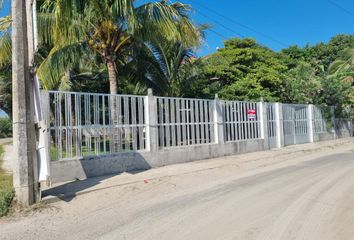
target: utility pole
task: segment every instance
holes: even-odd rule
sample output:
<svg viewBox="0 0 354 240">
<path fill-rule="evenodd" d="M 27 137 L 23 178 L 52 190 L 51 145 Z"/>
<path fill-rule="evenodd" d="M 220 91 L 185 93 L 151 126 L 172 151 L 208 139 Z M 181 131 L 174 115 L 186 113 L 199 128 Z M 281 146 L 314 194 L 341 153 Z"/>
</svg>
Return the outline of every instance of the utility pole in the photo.
<svg viewBox="0 0 354 240">
<path fill-rule="evenodd" d="M 26 206 L 33 204 L 36 200 L 37 181 L 35 181 L 35 169 L 37 160 L 36 155 L 36 138 L 34 120 L 34 102 L 33 89 L 30 72 L 28 37 L 26 6 L 28 4 L 26 0 L 12 0 L 12 67 L 13 89 L 13 137 L 14 153 L 13 172 L 14 186 L 16 193 L 16 198 L 19 204 Z"/>
</svg>

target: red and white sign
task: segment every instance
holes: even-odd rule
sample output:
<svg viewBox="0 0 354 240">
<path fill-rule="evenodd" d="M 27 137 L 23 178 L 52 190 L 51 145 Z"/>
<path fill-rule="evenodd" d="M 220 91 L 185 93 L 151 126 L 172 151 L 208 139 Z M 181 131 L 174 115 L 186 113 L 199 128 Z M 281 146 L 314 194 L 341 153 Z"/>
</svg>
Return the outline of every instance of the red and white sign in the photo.
<svg viewBox="0 0 354 240">
<path fill-rule="evenodd" d="M 249 120 L 256 119 L 256 110 L 254 109 L 248 109 L 247 111 L 247 115 Z"/>
</svg>

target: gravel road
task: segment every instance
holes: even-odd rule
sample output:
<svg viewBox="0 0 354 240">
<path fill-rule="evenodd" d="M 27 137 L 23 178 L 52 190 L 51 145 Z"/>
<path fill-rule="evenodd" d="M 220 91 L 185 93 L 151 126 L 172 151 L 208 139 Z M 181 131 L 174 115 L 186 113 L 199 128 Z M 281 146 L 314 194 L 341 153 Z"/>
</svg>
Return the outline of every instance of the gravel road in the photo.
<svg viewBox="0 0 354 240">
<path fill-rule="evenodd" d="M 145 174 L 151 177 L 148 181 L 140 181 L 130 184 L 112 186 L 98 189 L 71 199 L 54 203 L 48 208 L 33 213 L 25 217 L 16 216 L 0 220 L 0 239 L 125 239 L 134 240 L 149 239 L 153 240 L 160 239 L 238 239 L 242 240 L 253 239 L 275 240 L 286 239 L 337 240 L 354 239 L 354 140 L 342 145 L 318 151 L 312 151 L 281 154 L 283 150 L 226 158 L 213 165 L 217 160 L 183 164 L 173 167 L 167 167 L 130 176 L 138 179 Z M 168 173 L 164 176 L 158 175 L 161 171 Z M 177 169 L 190 169 L 183 172 Z M 152 178 L 153 173 L 159 177 Z M 259 160 L 254 161 L 256 155 Z"/>
</svg>

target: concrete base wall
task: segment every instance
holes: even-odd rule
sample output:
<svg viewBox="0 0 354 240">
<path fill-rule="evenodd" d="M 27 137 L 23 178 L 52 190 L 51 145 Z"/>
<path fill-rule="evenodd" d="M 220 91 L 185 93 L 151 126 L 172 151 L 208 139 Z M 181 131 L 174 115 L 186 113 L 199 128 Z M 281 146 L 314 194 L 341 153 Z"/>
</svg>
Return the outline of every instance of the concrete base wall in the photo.
<svg viewBox="0 0 354 240">
<path fill-rule="evenodd" d="M 316 133 L 318 134 L 314 134 L 314 142 L 324 141 L 328 140 L 332 140 L 336 138 L 335 137 L 334 133 Z"/>
<path fill-rule="evenodd" d="M 51 167 L 52 179 L 54 183 L 68 181 L 112 174 L 116 174 L 129 171 L 133 171 L 146 170 L 152 168 L 181 163 L 212 158 L 265 150 L 263 138 L 258 140 L 230 143 L 225 143 L 221 145 L 213 144 L 165 149 L 155 152 L 133 152 L 119 153 L 112 155 L 88 157 L 87 158 L 79 159 L 55 161 L 51 163 Z"/>
<path fill-rule="evenodd" d="M 337 139 L 341 138 L 345 138 L 353 136 L 352 135 L 352 134 L 349 130 L 347 131 L 343 130 L 341 131 L 336 131 L 336 137 Z"/>
</svg>

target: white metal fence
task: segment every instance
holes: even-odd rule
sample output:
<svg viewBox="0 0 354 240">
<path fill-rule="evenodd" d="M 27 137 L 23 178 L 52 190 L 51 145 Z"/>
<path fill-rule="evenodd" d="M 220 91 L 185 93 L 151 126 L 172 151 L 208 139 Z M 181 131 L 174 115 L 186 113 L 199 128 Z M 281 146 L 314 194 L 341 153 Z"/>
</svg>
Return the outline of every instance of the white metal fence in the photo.
<svg viewBox="0 0 354 240">
<path fill-rule="evenodd" d="M 193 99 L 177 98 L 161 97 L 157 97 L 157 111 L 158 121 L 159 143 L 159 148 L 164 148 L 193 145 L 208 144 L 215 142 L 214 133 L 214 100 Z"/>
<path fill-rule="evenodd" d="M 280 126 L 279 122 L 280 120 L 276 103 L 268 103 L 266 104 L 267 118 L 267 127 L 269 146 L 271 148 L 275 148 L 281 144 L 277 141 L 279 141 L 279 124 Z"/>
<path fill-rule="evenodd" d="M 49 132 L 50 155 L 52 160 L 57 160 L 79 158 L 90 156 L 103 155 L 129 151 L 156 151 L 173 148 L 211 144 L 231 143 L 264 139 L 268 144 L 266 148 L 280 147 L 286 145 L 304 143 L 313 141 L 313 135 L 338 131 L 338 136 L 349 136 L 352 132 L 351 122 L 346 119 L 335 118 L 334 113 L 329 108 L 310 105 L 255 102 L 225 101 L 217 98 L 212 100 L 163 97 L 147 96 L 119 95 L 49 91 L 42 91 L 42 104 L 44 112 L 44 118 L 47 124 Z"/>
<path fill-rule="evenodd" d="M 309 116 L 309 109 L 308 105 L 298 104 L 283 104 L 283 109 L 284 139 L 285 145 L 299 144 L 303 143 L 310 142 L 310 137 L 311 132 L 309 130 L 310 119 Z"/>
<path fill-rule="evenodd" d="M 259 103 L 246 102 L 234 101 L 222 101 L 224 109 L 224 117 L 223 115 L 225 130 L 225 134 L 224 134 L 226 142 L 231 142 L 247 140 L 257 139 L 261 138 L 260 112 L 260 108 Z"/>
<path fill-rule="evenodd" d="M 318 106 L 313 106 L 312 110 L 313 112 L 313 132 L 316 133 L 325 133 L 330 131 L 331 123 L 331 111 L 330 107 Z"/>
<path fill-rule="evenodd" d="M 46 117 L 49 124 L 51 148 L 51 160 L 66 159 L 70 158 L 113 153 L 123 151 L 134 151 L 146 149 L 145 122 L 144 114 L 145 108 L 144 96 L 118 95 L 114 96 L 107 94 L 81 93 L 50 91 L 42 93 L 42 99 L 46 99 L 47 102 Z"/>
</svg>

